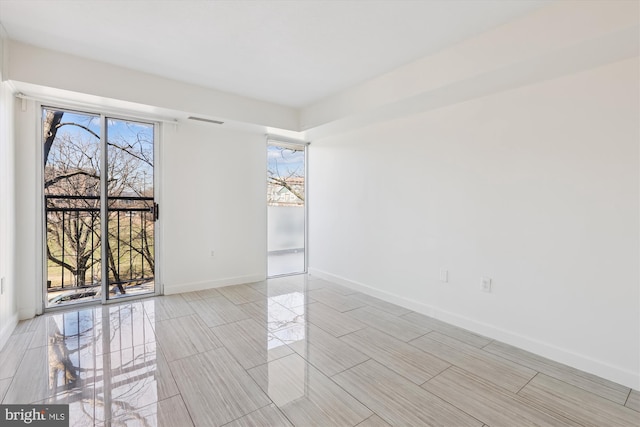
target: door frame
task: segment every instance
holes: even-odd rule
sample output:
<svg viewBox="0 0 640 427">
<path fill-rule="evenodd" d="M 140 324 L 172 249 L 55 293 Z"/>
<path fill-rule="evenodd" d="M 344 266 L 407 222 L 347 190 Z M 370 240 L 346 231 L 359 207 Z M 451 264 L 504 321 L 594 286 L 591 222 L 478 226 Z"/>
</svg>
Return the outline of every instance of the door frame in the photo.
<svg viewBox="0 0 640 427">
<path fill-rule="evenodd" d="M 309 242 L 308 233 L 309 226 L 308 205 L 308 197 L 309 193 L 308 188 L 308 172 L 309 168 L 308 164 L 309 150 L 310 142 L 306 141 L 283 137 L 276 136 L 267 134 L 265 141 L 265 162 L 267 167 L 265 173 L 265 178 L 268 178 L 268 149 L 269 145 L 289 145 L 300 146 L 304 148 L 304 266 L 303 271 L 299 272 L 289 273 L 274 275 L 269 275 L 268 257 L 269 231 L 268 223 L 269 219 L 268 207 L 268 203 L 265 203 L 266 229 L 265 249 L 266 267 L 266 272 L 265 276 L 267 279 L 299 275 L 308 273 Z M 265 186 L 268 186 L 265 179 Z"/>
<path fill-rule="evenodd" d="M 40 292 L 36 292 L 38 314 L 88 306 L 114 304 L 162 295 L 164 291 L 161 278 L 162 232 L 162 219 L 160 215 L 154 226 L 154 292 L 147 293 L 137 296 L 113 299 L 107 299 L 108 287 L 104 285 L 108 279 L 107 270 L 107 264 L 101 262 L 102 287 L 100 300 L 95 299 L 57 307 L 47 307 L 47 286 L 48 266 L 46 250 L 47 237 L 45 207 L 44 174 L 43 166 L 44 162 L 42 113 L 44 108 L 56 110 L 95 115 L 100 117 L 101 158 L 100 163 L 102 171 L 106 171 L 107 153 L 105 140 L 106 136 L 106 120 L 110 119 L 139 122 L 153 125 L 154 139 L 153 183 L 154 187 L 154 202 L 160 204 L 162 191 L 160 187 L 161 179 L 161 142 L 162 122 L 156 118 L 142 117 L 134 113 L 105 111 L 91 106 L 79 106 L 69 105 L 62 102 L 49 102 L 35 101 L 35 110 L 37 117 L 37 144 L 36 148 L 37 162 L 36 172 L 37 194 L 36 208 L 39 210 L 41 219 L 35 233 L 41 249 L 36 256 L 41 267 L 37 274 L 40 284 Z M 101 209 L 100 213 L 101 235 L 105 235 L 108 225 L 105 219 L 107 214 L 106 208 L 107 198 L 102 196 L 105 192 L 106 180 L 101 179 Z M 101 253 L 105 250 L 107 241 L 101 240 Z"/>
</svg>

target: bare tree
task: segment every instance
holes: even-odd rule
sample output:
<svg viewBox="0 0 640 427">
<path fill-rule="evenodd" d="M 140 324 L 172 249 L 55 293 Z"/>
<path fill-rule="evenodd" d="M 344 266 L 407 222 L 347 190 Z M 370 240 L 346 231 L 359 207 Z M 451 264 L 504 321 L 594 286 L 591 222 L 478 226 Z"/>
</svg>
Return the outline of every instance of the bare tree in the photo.
<svg viewBox="0 0 640 427">
<path fill-rule="evenodd" d="M 285 189 L 296 197 L 300 202 L 304 202 L 304 173 L 302 164 L 297 164 L 293 167 L 288 166 L 284 167 L 284 171 L 280 171 L 281 168 L 277 159 L 273 159 L 268 170 L 268 185 L 272 186 L 276 188 Z M 279 150 L 279 155 L 283 160 L 287 157 L 299 153 L 296 150 L 284 147 L 273 146 L 270 148 Z M 275 200 L 270 200 L 270 202 L 278 202 Z"/>
<path fill-rule="evenodd" d="M 99 219 L 99 201 L 100 171 L 95 159 L 99 147 L 95 143 L 66 135 L 58 135 L 58 142 L 52 152 L 53 143 L 49 148 L 47 159 L 49 163 L 45 165 L 45 189 L 47 197 L 47 256 L 50 261 L 70 272 L 74 277 L 75 286 L 85 286 L 87 272 L 100 262 L 97 251 L 100 246 Z"/>
<path fill-rule="evenodd" d="M 154 221 L 152 212 L 153 206 L 153 146 L 152 135 L 147 131 L 136 130 L 136 125 L 126 124 L 129 132 L 126 136 L 120 134 L 109 138 L 107 142 L 109 149 L 109 177 L 119 183 L 118 187 L 109 190 L 109 197 L 122 197 L 122 199 L 113 199 L 109 204 L 109 209 L 121 209 L 126 211 L 126 219 L 124 227 L 118 228 L 123 211 L 110 212 L 109 243 L 111 248 L 117 247 L 120 259 L 129 259 L 129 271 L 118 272 L 120 276 L 128 274 L 130 280 L 134 280 L 139 283 L 145 280 L 144 270 L 153 272 L 155 268 L 154 245 L 153 239 Z M 113 273 L 116 282 L 121 282 L 124 277 L 120 278 Z M 139 264 L 131 261 L 135 259 L 139 259 Z M 114 255 L 112 249 L 109 256 Z M 132 202 L 131 197 L 137 199 Z"/>
<path fill-rule="evenodd" d="M 145 194 L 146 170 L 153 166 L 152 141 L 149 141 L 148 132 L 133 132 L 133 138 L 116 134 L 107 141 L 107 191 L 109 212 L 108 217 L 109 249 L 103 258 L 101 249 L 100 216 L 101 175 L 100 154 L 101 147 L 99 132 L 94 131 L 90 123 L 94 116 L 86 116 L 86 123 L 81 120 L 81 115 L 73 115 L 75 121 L 63 122 L 64 111 L 45 110 L 43 129 L 45 160 L 45 193 L 47 197 L 47 256 L 49 261 L 72 274 L 76 286 L 85 286 L 87 273 L 105 260 L 111 280 L 124 292 L 120 268 L 120 257 L 135 252 L 142 256 L 151 270 L 154 266 L 152 249 L 153 221 L 149 228 L 143 212 L 133 220 L 128 209 L 136 197 Z M 129 214 L 129 227 L 135 226 L 135 232 L 129 231 L 128 239 L 123 238 L 120 228 L 120 217 L 123 212 Z M 59 132 L 64 126 L 75 127 L 78 132 Z"/>
<path fill-rule="evenodd" d="M 46 165 L 51 148 L 55 139 L 60 122 L 64 112 L 51 110 L 46 110 L 46 116 L 43 124 L 44 148 L 44 164 Z"/>
</svg>

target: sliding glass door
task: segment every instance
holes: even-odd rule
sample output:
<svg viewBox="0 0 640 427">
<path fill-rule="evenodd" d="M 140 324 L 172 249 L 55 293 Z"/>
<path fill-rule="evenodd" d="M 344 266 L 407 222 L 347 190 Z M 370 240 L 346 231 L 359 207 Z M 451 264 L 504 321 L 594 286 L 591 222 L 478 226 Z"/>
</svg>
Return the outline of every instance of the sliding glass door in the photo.
<svg viewBox="0 0 640 427">
<path fill-rule="evenodd" d="M 268 277 L 302 273 L 306 272 L 306 212 L 305 208 L 306 190 L 305 180 L 306 170 L 306 145 L 288 143 L 276 141 L 269 141 L 267 148 L 268 174 L 267 179 L 268 254 Z"/>
<path fill-rule="evenodd" d="M 154 150 L 155 124 L 106 117 L 102 115 L 49 108 L 42 108 L 44 170 L 43 175 L 45 228 L 46 284 L 45 306 L 50 308 L 80 302 L 118 298 L 155 292 L 155 222 L 158 212 L 154 197 Z"/>
<path fill-rule="evenodd" d="M 108 232 L 107 249 L 108 261 L 106 265 L 107 270 L 108 298 L 154 292 L 155 259 L 154 234 L 155 220 L 157 216 L 157 206 L 154 201 L 153 165 L 154 155 L 154 124 L 107 118 L 106 133 L 106 147 L 107 179 L 105 183 L 107 228 Z"/>
</svg>

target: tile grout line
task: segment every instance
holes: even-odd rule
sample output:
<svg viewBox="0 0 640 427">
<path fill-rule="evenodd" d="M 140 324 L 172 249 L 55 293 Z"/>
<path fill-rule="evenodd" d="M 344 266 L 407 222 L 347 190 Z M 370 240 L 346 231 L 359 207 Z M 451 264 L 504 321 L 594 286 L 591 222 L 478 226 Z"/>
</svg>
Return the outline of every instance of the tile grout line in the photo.
<svg viewBox="0 0 640 427">
<path fill-rule="evenodd" d="M 527 397 L 520 394 L 520 393 L 533 379 L 539 375 L 547 375 L 543 373 L 537 372 L 535 376 L 524 386 L 516 393 L 517 396 L 525 401 L 528 406 L 544 413 L 551 416 L 555 416 L 572 422 L 580 426 L 587 427 L 582 423 L 568 414 L 560 412 L 557 410 L 535 401 Z M 572 386 L 571 384 L 565 383 L 570 386 Z M 564 381 L 558 380 L 562 382 Z"/>
<path fill-rule="evenodd" d="M 455 367 L 459 369 L 463 369 L 455 365 L 449 363 L 449 366 L 430 378 L 418 386 L 422 388 L 423 388 L 423 386 L 432 380 L 442 375 L 446 372 L 450 370 L 451 368 Z"/>
<path fill-rule="evenodd" d="M 429 331 L 414 338 L 405 341 L 405 340 L 399 338 L 392 335 L 387 332 L 382 330 L 375 326 L 365 322 L 359 319 L 352 318 L 352 319 L 357 320 L 362 323 L 365 324 L 365 328 L 358 329 L 361 330 L 367 328 L 372 328 L 386 335 L 391 337 L 408 344 L 412 341 L 416 340 L 434 331 L 432 330 Z M 349 332 L 351 333 L 356 332 L 358 331 L 352 331 L 354 332 Z M 364 307 L 360 307 L 358 309 L 362 308 Z"/>
<path fill-rule="evenodd" d="M 520 389 L 513 394 L 515 394 L 519 396 L 521 396 L 519 393 L 535 378 L 537 377 L 540 372 L 536 371 L 536 372 L 533 377 L 528 380 Z"/>
<path fill-rule="evenodd" d="M 318 328 L 324 332 L 336 338 L 337 339 L 339 339 L 344 336 L 351 334 L 356 331 L 347 332 L 338 336 L 336 336 L 331 333 L 321 326 L 317 324 L 313 321 L 311 320 L 307 320 L 308 323 L 313 325 L 313 326 Z M 357 329 L 359 330 L 363 329 L 362 327 L 361 329 Z"/>
<path fill-rule="evenodd" d="M 446 399 L 426 389 L 420 385 L 418 387 L 427 393 L 444 402 L 464 414 L 477 421 L 483 425 L 488 425 L 484 421 L 479 419 Z M 427 383 L 438 376 L 442 375 L 446 371 L 450 370 L 454 366 L 459 369 L 463 369 L 455 365 L 451 364 L 448 368 L 438 374 L 425 382 L 423 385 Z"/>
<path fill-rule="evenodd" d="M 564 380 L 548 374 L 539 372 L 538 374 L 544 375 L 557 381 L 561 382 L 566 385 L 572 387 L 576 388 L 596 398 L 597 399 L 601 399 L 610 403 L 623 407 L 627 409 L 632 409 L 627 407 L 626 406 L 626 402 L 631 393 L 633 389 L 629 388 L 627 400 L 625 400 L 625 404 L 621 404 L 610 399 L 602 396 L 591 391 L 578 386 L 572 384 Z"/>
<path fill-rule="evenodd" d="M 490 381 L 486 380 L 502 391 L 505 395 L 513 398 L 517 397 L 526 401 L 521 403 L 529 407 L 553 417 L 556 416 L 561 419 L 565 419 L 573 422 L 579 426 L 585 427 L 584 425 L 576 420 L 558 412 L 552 409 L 536 403 L 519 394 L 520 391 L 539 374 L 537 372 L 518 392 L 514 393 L 495 384 Z M 475 375 L 475 373 L 453 364 L 449 368 L 427 381 L 423 385 L 427 383 L 436 377 L 442 375 L 445 371 L 454 367 L 468 373 Z M 445 401 L 460 410 L 464 412 L 462 409 L 449 402 L 445 399 L 427 390 L 425 390 Z M 490 425 L 481 420 L 478 420 L 486 426 Z"/>
<path fill-rule="evenodd" d="M 285 412 L 285 411 L 276 404 L 274 403 L 276 402 L 272 402 L 272 403 L 277 409 L 288 421 L 291 425 L 295 427 L 295 425 L 294 423 Z"/>
<path fill-rule="evenodd" d="M 488 338 L 488 337 L 486 338 L 491 340 L 485 345 L 480 347 L 481 350 L 485 350 L 486 352 L 485 348 L 494 343 L 495 341 L 496 343 L 496 340 Z"/>
<path fill-rule="evenodd" d="M 278 412 L 282 414 L 291 424 L 293 426 L 295 426 L 282 410 L 274 403 L 272 402 L 265 405 L 247 413 L 221 425 L 220 427 L 224 427 L 239 420 L 244 417 L 248 416 L 268 407 L 275 406 L 278 410 Z"/>
<path fill-rule="evenodd" d="M 263 390 L 263 389 L 253 376 L 248 372 L 249 370 L 240 365 L 233 354 L 227 350 L 231 356 L 240 366 L 244 370 L 245 374 L 249 377 L 252 382 L 264 395 L 271 403 L 264 406 L 274 405 L 282 414 L 294 426 L 296 425 L 288 418 L 283 410 L 276 404 L 268 393 Z M 249 369 L 253 369 L 264 365 L 268 365 L 268 361 L 264 364 L 258 365 Z M 252 411 L 248 413 L 255 412 L 256 411 Z M 249 415 L 246 414 L 242 416 Z"/>
<path fill-rule="evenodd" d="M 247 415 L 259 409 L 263 408 L 272 404 L 279 408 L 267 393 L 260 386 L 253 377 L 249 373 L 247 369 L 243 367 L 232 352 L 223 344 L 222 347 L 218 347 L 217 349 L 224 349 L 232 359 L 249 378 L 252 382 L 258 389 L 267 399 L 270 403 L 254 410 L 244 414 L 237 418 L 229 421 L 223 425 L 223 426 Z M 195 355 L 187 356 L 188 357 L 196 356 L 205 353 L 203 352 Z M 255 366 L 261 366 L 269 363 L 267 363 Z M 217 350 L 216 349 L 212 349 L 207 351 Z M 256 367 L 250 368 L 252 369 Z"/>
<path fill-rule="evenodd" d="M 570 383 L 548 372 L 544 372 L 530 366 L 523 361 L 523 359 L 514 355 L 515 360 L 510 359 L 485 349 L 487 347 L 492 343 L 510 345 L 493 339 L 492 342 L 481 348 L 484 352 L 504 360 L 514 363 L 523 367 L 537 372 L 563 382 L 567 384 L 585 391 L 616 404 L 621 405 L 620 403 L 600 394 L 596 393 L 591 390 L 581 386 Z M 568 373 L 568 374 L 587 381 L 592 381 L 587 377 L 585 377 L 580 374 L 586 374 L 594 376 L 596 379 L 604 379 L 597 376 L 573 367 L 557 362 L 534 353 L 528 352 L 535 356 L 545 359 L 551 362 L 551 363 L 561 365 L 558 369 L 564 369 L 568 368 L 577 371 L 576 373 Z M 517 350 L 519 350 L 527 352 L 527 350 L 513 346 Z M 609 387 L 604 384 L 600 384 L 601 386 L 611 390 Z M 545 366 L 549 365 L 544 361 L 543 361 L 542 362 Z M 628 388 L 630 394 L 631 388 L 624 386 L 624 388 Z M 622 386 L 619 382 L 614 384 Z M 605 379 L 605 381 L 611 381 Z"/>
<path fill-rule="evenodd" d="M 4 401 L 5 398 L 12 385 L 15 378 L 15 375 L 7 378 L 10 378 L 11 380 L 4 393 L 1 399 L 0 398 L 0 403 L 5 404 Z"/>
<path fill-rule="evenodd" d="M 442 375 L 449 370 L 454 367 L 462 369 L 452 364 L 448 364 L 451 366 L 449 366 L 430 378 L 418 386 L 422 388 L 423 388 L 423 386 L 432 380 Z"/>
<path fill-rule="evenodd" d="M 414 349 L 431 357 L 440 361 L 445 364 L 450 365 L 442 371 L 433 376 L 421 384 L 418 384 L 403 374 L 389 367 L 386 367 L 396 374 L 410 382 L 419 386 L 429 381 L 454 365 L 446 360 L 434 354 L 428 352 L 411 344 L 411 342 L 405 342 L 396 338 L 400 342 L 410 345 Z M 378 360 L 374 357 L 369 355 L 361 350 L 350 345 L 350 344 L 346 342 L 344 343 L 348 345 L 376 362 L 384 365 L 384 363 Z M 366 329 L 366 328 L 360 330 L 352 332 L 346 335 L 355 334 Z M 384 334 L 385 333 L 374 328 L 374 330 Z M 386 334 L 386 335 L 390 337 L 395 338 L 390 335 Z M 344 342 L 341 336 L 340 340 Z M 415 338 L 417 339 L 421 337 Z"/>
<path fill-rule="evenodd" d="M 631 394 L 633 390 L 634 389 L 630 389 L 627 395 L 627 399 L 626 397 L 624 404 L 623 402 L 623 406 L 625 406 L 625 408 L 630 398 Z"/>
<path fill-rule="evenodd" d="M 193 426 L 195 426 L 195 422 L 193 418 L 193 416 L 189 410 L 188 406 L 187 406 L 183 396 L 181 391 L 177 396 L 179 396 L 182 402 L 187 413 L 188 414 Z M 178 388 L 177 383 L 176 384 L 176 388 Z M 172 375 L 173 377 L 173 372 Z"/>
<path fill-rule="evenodd" d="M 346 371 L 352 368 L 373 359 L 366 354 L 361 352 L 363 355 L 368 357 L 368 359 L 358 363 L 357 364 L 345 369 L 330 376 L 326 374 L 317 366 L 304 356 L 290 346 L 289 344 L 285 343 L 285 344 L 293 353 L 288 355 L 282 356 L 276 359 L 270 360 L 263 364 L 257 366 L 261 366 L 273 361 L 274 360 L 278 360 L 290 356 L 294 354 L 300 357 L 307 363 L 315 369 L 320 373 L 330 379 L 334 376 Z M 347 345 L 349 343 L 343 343 Z M 360 351 L 355 349 L 353 350 Z"/>
<path fill-rule="evenodd" d="M 365 419 L 360 422 L 353 427 L 357 427 L 362 425 L 362 424 L 368 420 L 369 420 L 375 416 L 378 416 L 380 419 L 380 416 L 375 413 L 372 414 L 372 415 Z M 384 422 L 384 419 L 383 420 Z"/>
<path fill-rule="evenodd" d="M 429 329 L 428 333 L 435 332 L 439 333 L 448 337 L 456 340 L 468 345 L 475 347 L 479 349 L 483 349 L 495 341 L 489 337 L 486 336 L 452 324 L 443 320 L 414 311 L 409 312 L 397 317 L 404 317 L 414 313 L 434 320 L 445 324 L 453 328 L 456 328 L 467 333 L 489 340 L 488 343 L 480 346 L 474 345 L 468 342 L 459 339 L 446 332 L 436 329 Z M 410 321 L 411 320 L 403 319 L 413 324 L 415 323 Z"/>
<path fill-rule="evenodd" d="M 433 330 L 428 330 L 428 332 L 426 332 L 423 334 L 417 337 L 406 342 L 407 343 L 413 346 L 414 345 L 410 343 L 412 342 L 428 335 L 435 331 Z"/>
<path fill-rule="evenodd" d="M 343 311 L 341 311 L 327 304 L 323 303 L 325 305 L 331 308 L 336 311 L 340 312 L 344 314 L 347 314 L 353 311 L 365 308 L 365 306 L 356 307 L 354 308 Z M 323 302 L 321 301 L 317 301 L 321 303 Z"/>
<path fill-rule="evenodd" d="M 346 371 L 359 365 L 363 363 L 365 363 L 371 360 L 377 361 L 371 357 L 370 357 L 366 354 L 362 353 L 369 358 L 352 366 L 348 368 L 343 369 L 343 370 L 336 373 L 330 376 L 326 375 L 327 377 L 331 379 L 334 376 L 341 374 Z M 318 369 L 317 366 L 316 369 Z"/>
<path fill-rule="evenodd" d="M 361 362 L 330 377 L 328 375 L 327 377 L 333 384 L 350 396 L 356 401 L 372 413 L 372 415 L 362 420 L 356 425 L 360 424 L 371 417 L 371 416 L 376 415 L 388 424 L 394 425 L 384 417 L 376 412 L 371 408 L 361 401 L 347 390 L 344 388 L 333 379 L 334 377 L 342 374 L 373 359 L 369 358 L 368 360 Z"/>
<path fill-rule="evenodd" d="M 14 375 L 10 377 L 11 381 L 4 394 L 2 401 L 4 404 L 4 401 L 7 396 L 7 394 L 16 380 L 16 375 L 19 371 L 20 368 L 24 362 L 26 353 L 30 349 L 26 346 L 25 349 L 22 353 L 21 358 L 20 356 L 20 361 L 16 367 L 16 369 Z M 33 336 L 30 338 L 33 339 Z M 16 335 L 20 335 L 22 334 L 18 334 Z M 30 339 L 29 342 L 31 341 Z"/>
</svg>

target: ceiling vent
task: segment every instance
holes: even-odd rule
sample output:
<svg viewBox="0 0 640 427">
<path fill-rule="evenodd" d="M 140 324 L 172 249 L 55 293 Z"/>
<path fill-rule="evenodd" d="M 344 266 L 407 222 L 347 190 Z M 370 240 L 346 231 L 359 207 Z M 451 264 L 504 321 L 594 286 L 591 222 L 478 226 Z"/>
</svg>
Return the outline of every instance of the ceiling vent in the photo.
<svg viewBox="0 0 640 427">
<path fill-rule="evenodd" d="M 220 121 L 203 118 L 196 117 L 192 116 L 189 116 L 188 119 L 193 120 L 211 123 L 220 125 L 224 123 L 225 122 Z"/>
</svg>

